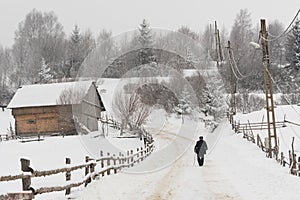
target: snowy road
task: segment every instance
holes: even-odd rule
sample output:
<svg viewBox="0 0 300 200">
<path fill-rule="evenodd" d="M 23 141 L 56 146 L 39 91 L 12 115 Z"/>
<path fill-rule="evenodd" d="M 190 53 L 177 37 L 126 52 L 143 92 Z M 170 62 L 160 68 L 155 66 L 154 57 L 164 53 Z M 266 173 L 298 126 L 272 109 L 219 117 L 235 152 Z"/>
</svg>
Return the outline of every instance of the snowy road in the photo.
<svg viewBox="0 0 300 200">
<path fill-rule="evenodd" d="M 256 199 L 286 199 L 293 200 L 299 199 L 300 193 L 300 178 L 288 174 L 288 169 L 280 166 L 274 160 L 265 158 L 264 153 L 259 150 L 255 145 L 233 134 L 227 122 L 218 127 L 214 133 L 209 133 L 206 137 L 210 151 L 207 156 L 205 162 L 205 166 L 201 168 L 194 164 L 194 157 L 193 148 L 194 142 L 180 158 L 169 166 L 155 172 L 149 173 L 134 174 L 125 172 L 112 176 L 102 178 L 98 181 L 93 182 L 89 187 L 75 195 L 77 199 L 84 200 L 94 199 L 105 200 L 118 199 L 122 200 L 137 199 L 158 200 L 167 199 L 178 200 L 187 199 L 191 200 L 240 199 L 247 199 L 251 200 Z M 176 140 L 167 124 L 156 136 L 161 142 L 161 144 Z M 137 172 L 152 163 L 151 156 L 139 166 L 136 166 Z M 199 131 L 205 135 L 205 129 L 200 127 Z M 175 142 L 182 142 L 182 139 Z"/>
</svg>

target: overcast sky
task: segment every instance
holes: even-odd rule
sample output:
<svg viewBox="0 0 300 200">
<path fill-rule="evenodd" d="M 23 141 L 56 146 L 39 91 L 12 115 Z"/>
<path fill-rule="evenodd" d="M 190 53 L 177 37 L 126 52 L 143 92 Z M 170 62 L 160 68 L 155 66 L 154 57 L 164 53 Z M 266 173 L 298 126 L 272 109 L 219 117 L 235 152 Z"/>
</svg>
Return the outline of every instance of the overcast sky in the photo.
<svg viewBox="0 0 300 200">
<path fill-rule="evenodd" d="M 59 22 L 64 26 L 64 30 L 68 35 L 76 24 L 83 30 L 90 28 L 95 36 L 103 28 L 113 31 L 114 35 L 131 30 L 136 28 L 143 18 L 147 19 L 150 23 L 152 27 L 169 29 L 174 30 L 182 25 L 186 25 L 197 31 L 203 30 L 206 24 L 211 23 L 217 20 L 220 26 L 224 25 L 229 31 L 236 16 L 240 9 L 247 8 L 251 14 L 254 26 L 258 23 L 260 18 L 266 18 L 267 22 L 278 18 L 286 27 L 300 8 L 300 0 L 69 0 L 0 0 L 0 44 L 9 47 L 13 44 L 14 33 L 18 26 L 18 23 L 25 19 L 26 14 L 34 8 L 41 11 L 54 11 L 58 17 Z"/>
</svg>

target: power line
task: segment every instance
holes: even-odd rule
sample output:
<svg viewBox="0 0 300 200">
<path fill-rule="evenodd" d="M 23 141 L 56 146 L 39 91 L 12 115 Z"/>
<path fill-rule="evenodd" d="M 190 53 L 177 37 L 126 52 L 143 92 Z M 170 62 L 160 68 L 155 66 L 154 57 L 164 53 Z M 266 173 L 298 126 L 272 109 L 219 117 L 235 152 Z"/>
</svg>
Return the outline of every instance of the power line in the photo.
<svg viewBox="0 0 300 200">
<path fill-rule="evenodd" d="M 229 55 L 228 58 L 230 65 L 232 71 L 234 75 L 238 80 L 242 80 L 243 78 L 238 76 L 235 72 L 232 62 L 231 58 L 230 57 Z M 229 51 L 230 51 L 230 50 L 229 49 Z"/>
<path fill-rule="evenodd" d="M 298 114 L 300 118 L 300 114 L 294 107 L 294 105 L 292 105 L 291 101 L 286 97 L 285 96 L 281 89 L 280 88 L 271 75 L 271 74 L 267 68 L 266 70 L 270 77 L 272 81 L 275 85 L 276 87 L 279 91 L 279 92 L 283 94 L 283 96 L 288 103 L 297 114 L 297 116 Z"/>
<path fill-rule="evenodd" d="M 235 67 L 237 71 L 241 77 L 245 78 L 248 76 L 243 75 L 240 71 L 235 60 L 233 51 L 232 50 L 231 48 L 232 58 L 233 62 Z"/>
<path fill-rule="evenodd" d="M 272 37 L 275 37 L 271 39 L 264 38 L 262 35 L 261 37 L 263 40 L 270 41 L 270 42 L 278 39 L 285 36 L 286 35 L 291 31 L 289 30 L 288 32 L 288 30 L 292 25 L 297 18 L 300 12 L 300 9 L 298 9 L 298 11 L 294 18 L 293 19 L 290 23 L 288 27 L 280 34 L 276 36 L 271 35 L 273 34 L 268 34 Z"/>
<path fill-rule="evenodd" d="M 266 70 L 270 77 L 272 81 L 276 86 L 279 91 L 279 92 L 283 94 L 283 96 L 285 99 L 296 113 L 300 116 L 300 112 L 299 114 L 298 112 L 294 107 L 289 100 L 289 99 L 286 98 L 285 97 L 278 85 L 273 78 L 270 73 L 268 69 L 266 69 Z M 291 129 L 295 136 L 299 139 L 300 139 L 300 137 L 297 132 L 296 132 L 292 126 L 291 125 Z"/>
</svg>

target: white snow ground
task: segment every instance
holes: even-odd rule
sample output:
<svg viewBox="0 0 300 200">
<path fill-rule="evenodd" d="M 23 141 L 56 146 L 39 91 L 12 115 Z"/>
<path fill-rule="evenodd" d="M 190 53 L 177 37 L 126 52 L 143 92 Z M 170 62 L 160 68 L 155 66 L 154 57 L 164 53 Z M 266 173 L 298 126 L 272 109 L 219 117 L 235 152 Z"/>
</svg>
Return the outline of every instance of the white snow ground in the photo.
<svg viewBox="0 0 300 200">
<path fill-rule="evenodd" d="M 11 123 L 12 126 L 14 130 L 15 123 L 14 125 L 14 119 L 11 113 L 11 110 L 9 109 L 4 109 L 4 110 L 3 112 L 1 108 L 0 110 L 0 134 L 3 135 L 9 134 L 8 130 L 10 126 Z"/>
<path fill-rule="evenodd" d="M 255 145 L 242 138 L 242 134 L 236 135 L 231 129 L 229 122 L 224 122 L 212 133 L 208 133 L 201 125 L 198 132 L 206 136 L 206 140 L 209 147 L 209 151 L 205 161 L 205 166 L 201 168 L 194 164 L 194 160 L 193 145 L 188 147 L 186 152 L 177 161 L 163 169 L 150 173 L 133 174 L 128 172 L 123 172 L 113 176 L 100 178 L 100 180 L 94 182 L 85 189 L 74 194 L 73 197 L 80 200 L 101 200 L 120 199 L 124 200 L 139 199 L 155 200 L 166 199 L 178 200 L 187 199 L 195 200 L 236 199 L 251 200 L 255 199 L 262 200 L 279 200 L 284 199 L 295 200 L 299 199 L 300 193 L 300 178 L 289 174 L 289 169 L 281 166 L 273 159 L 266 158 L 265 154 Z M 179 119 L 174 119 L 167 122 L 155 137 L 157 141 L 163 143 L 169 139 L 174 140 L 174 136 L 177 132 L 169 131 L 167 127 L 176 127 L 180 123 Z M 146 160 L 144 163 L 135 167 L 139 172 L 143 167 L 147 170 L 152 163 Z M 179 143 L 183 141 L 178 140 Z"/>
<path fill-rule="evenodd" d="M 242 134 L 235 134 L 226 120 L 212 133 L 208 133 L 203 124 L 196 128 L 192 120 L 185 118 L 183 127 L 182 119 L 175 116 L 169 116 L 161 111 L 155 111 L 152 117 L 151 123 L 152 127 L 147 127 L 154 133 L 156 149 L 154 153 L 139 165 L 114 175 L 102 177 L 98 180 L 93 182 L 86 188 L 74 189 L 69 197 L 64 197 L 63 193 L 52 193 L 45 195 L 38 195 L 35 199 L 62 199 L 73 198 L 81 200 L 111 200 L 119 199 L 123 200 L 142 199 L 156 200 L 165 199 L 179 200 L 186 199 L 196 200 L 235 199 L 251 200 L 255 199 L 262 200 L 275 200 L 279 199 L 298 200 L 300 195 L 300 178 L 289 174 L 289 168 L 280 166 L 274 159 L 266 158 L 264 153 L 254 144 L 242 138 Z M 72 156 L 72 163 L 81 163 L 82 159 L 87 153 L 81 142 L 70 136 L 71 141 L 52 138 L 46 142 L 25 144 L 14 141 L 0 143 L 0 157 L 1 161 L 0 175 L 7 175 L 7 173 L 19 172 L 19 158 L 26 155 L 27 149 L 31 149 L 34 153 L 30 157 L 35 168 L 40 169 L 49 169 L 62 164 L 65 156 Z M 205 166 L 200 168 L 195 164 L 193 148 L 196 139 L 200 134 L 205 136 L 209 149 L 205 162 Z M 279 117 L 279 110 L 287 114 L 287 119 L 298 123 L 297 113 L 290 106 L 277 107 Z M 261 121 L 264 111 L 243 115 L 238 115 L 236 118 L 242 121 L 253 120 Z M 0 187 L 1 193 L 13 190 L 18 190 L 22 187 L 20 182 L 13 186 L 5 182 L 1 182 Z M 295 134 L 289 126 L 281 130 L 283 135 L 291 137 Z M 6 159 L 13 164 L 8 165 L 1 163 Z M 63 183 L 64 175 L 55 180 Z M 64 141 L 69 149 L 67 150 L 61 145 Z M 47 151 L 59 156 L 48 156 Z M 177 158 L 176 162 L 169 162 Z M 127 144 L 129 148 L 133 144 Z M 184 152 L 179 158 L 180 152 Z M 41 184 L 38 180 L 35 184 Z"/>
</svg>

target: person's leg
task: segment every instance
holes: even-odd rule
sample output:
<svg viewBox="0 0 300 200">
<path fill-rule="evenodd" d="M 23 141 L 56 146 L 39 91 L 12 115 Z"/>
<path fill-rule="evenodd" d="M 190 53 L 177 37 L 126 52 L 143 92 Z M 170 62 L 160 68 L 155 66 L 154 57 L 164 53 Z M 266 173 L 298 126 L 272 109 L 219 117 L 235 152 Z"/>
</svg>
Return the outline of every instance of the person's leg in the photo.
<svg viewBox="0 0 300 200">
<path fill-rule="evenodd" d="M 201 162 L 199 156 L 197 156 L 198 165 L 200 166 Z"/>
<path fill-rule="evenodd" d="M 201 157 L 199 161 L 199 166 L 203 166 L 204 162 L 204 157 Z"/>
</svg>

